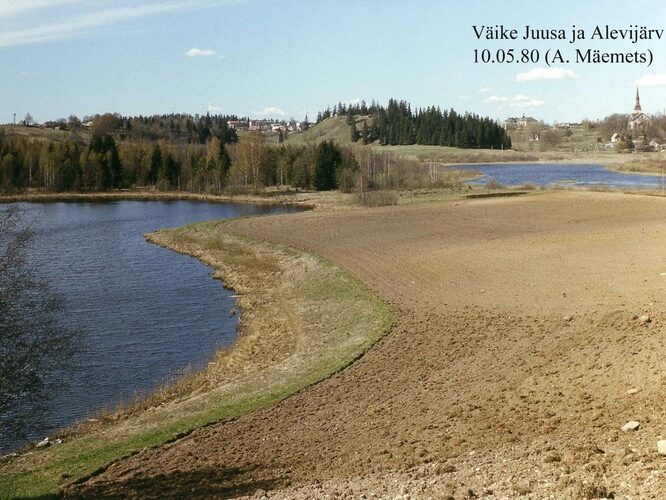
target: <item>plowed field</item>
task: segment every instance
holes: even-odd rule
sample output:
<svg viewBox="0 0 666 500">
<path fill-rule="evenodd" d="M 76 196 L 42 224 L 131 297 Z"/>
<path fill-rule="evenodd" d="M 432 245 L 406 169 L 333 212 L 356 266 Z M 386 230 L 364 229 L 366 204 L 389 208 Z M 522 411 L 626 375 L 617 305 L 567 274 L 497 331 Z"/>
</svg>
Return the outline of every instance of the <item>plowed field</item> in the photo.
<svg viewBox="0 0 666 500">
<path fill-rule="evenodd" d="M 221 496 L 263 495 L 284 497 L 369 496 L 455 497 L 515 495 L 594 498 L 609 496 L 664 497 L 666 458 L 657 453 L 656 443 L 666 431 L 666 199 L 603 193 L 556 192 L 523 197 L 332 212 L 315 212 L 232 221 L 232 230 L 248 237 L 292 245 L 323 256 L 353 274 L 390 305 L 396 321 L 388 334 L 361 359 L 340 373 L 272 407 L 201 429 L 178 441 L 119 462 L 68 493 L 85 496 Z M 621 426 L 632 419 L 640 422 L 639 430 L 622 432 Z"/>
</svg>

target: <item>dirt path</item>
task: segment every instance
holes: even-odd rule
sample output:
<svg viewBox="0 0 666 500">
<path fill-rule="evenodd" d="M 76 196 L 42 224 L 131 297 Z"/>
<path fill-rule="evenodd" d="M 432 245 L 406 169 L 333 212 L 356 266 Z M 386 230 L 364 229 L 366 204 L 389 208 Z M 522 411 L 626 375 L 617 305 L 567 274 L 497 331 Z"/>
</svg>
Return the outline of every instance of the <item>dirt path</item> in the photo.
<svg viewBox="0 0 666 500">
<path fill-rule="evenodd" d="M 233 221 L 232 229 L 244 235 L 292 245 L 320 254 L 354 274 L 391 305 L 397 319 L 392 331 L 360 360 L 345 371 L 273 407 L 200 430 L 179 441 L 123 461 L 67 493 L 91 497 L 115 494 L 142 496 L 235 496 L 256 493 L 287 497 L 366 494 L 427 496 L 518 495 L 595 498 L 616 494 L 659 498 L 666 486 L 663 458 L 656 453 L 656 442 L 666 430 L 664 333 L 666 270 L 666 199 L 612 194 L 560 192 L 526 197 L 333 213 L 311 213 Z M 640 430 L 623 433 L 620 429 L 628 420 L 640 421 Z M 649 324 L 639 321 L 643 314 L 651 316 Z"/>
</svg>

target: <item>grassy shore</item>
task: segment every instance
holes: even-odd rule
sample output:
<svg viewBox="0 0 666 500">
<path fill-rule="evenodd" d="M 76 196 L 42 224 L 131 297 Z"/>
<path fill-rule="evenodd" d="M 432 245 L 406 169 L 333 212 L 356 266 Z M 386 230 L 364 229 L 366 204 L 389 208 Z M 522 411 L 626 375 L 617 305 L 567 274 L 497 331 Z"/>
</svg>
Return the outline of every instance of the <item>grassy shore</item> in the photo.
<svg viewBox="0 0 666 500">
<path fill-rule="evenodd" d="M 58 193 L 36 192 L 8 195 L 0 195 L 0 203 L 25 202 L 43 203 L 54 202 L 85 202 L 94 203 L 126 200 L 135 201 L 166 201 L 185 200 L 215 203 L 247 203 L 273 205 L 291 205 L 316 210 L 334 211 L 361 208 L 357 193 L 344 193 L 336 190 L 317 192 L 313 191 L 277 189 L 273 187 L 257 194 L 239 195 L 232 196 L 189 193 L 185 192 L 171 192 L 123 190 L 95 193 Z M 396 191 L 398 198 L 398 204 L 409 204 L 459 199 L 464 199 L 470 192 L 487 192 L 486 187 L 471 185 L 455 189 L 447 188 L 428 188 L 406 189 Z M 478 173 L 462 171 L 457 174 L 462 183 L 477 178 Z"/>
<path fill-rule="evenodd" d="M 214 203 L 229 203 L 282 204 L 292 204 L 306 206 L 313 209 L 314 205 L 309 203 L 312 198 L 307 191 L 283 190 L 271 188 L 257 194 L 227 195 L 203 194 L 180 191 L 162 191 L 143 189 L 129 189 L 101 192 L 86 193 L 78 192 L 48 192 L 35 190 L 16 194 L 0 194 L 0 203 L 25 202 L 99 202 L 124 200 L 145 201 L 171 201 L 180 200 L 203 201 Z"/>
<path fill-rule="evenodd" d="M 237 236 L 229 231 L 225 222 L 206 222 L 171 230 L 160 231 L 147 236 L 149 241 L 195 257 L 215 269 L 215 276 L 239 294 L 238 303 L 242 313 L 237 344 L 219 352 L 203 372 L 186 377 L 175 385 L 166 386 L 151 397 L 111 414 L 100 416 L 62 434 L 63 442 L 45 449 L 30 449 L 0 464 L 0 498 L 56 495 L 62 487 L 93 474 L 114 461 L 178 438 L 209 423 L 235 417 L 246 412 L 270 405 L 340 370 L 358 358 L 388 330 L 391 320 L 387 306 L 362 286 L 358 281 L 323 259 L 291 248 L 253 241 Z"/>
</svg>

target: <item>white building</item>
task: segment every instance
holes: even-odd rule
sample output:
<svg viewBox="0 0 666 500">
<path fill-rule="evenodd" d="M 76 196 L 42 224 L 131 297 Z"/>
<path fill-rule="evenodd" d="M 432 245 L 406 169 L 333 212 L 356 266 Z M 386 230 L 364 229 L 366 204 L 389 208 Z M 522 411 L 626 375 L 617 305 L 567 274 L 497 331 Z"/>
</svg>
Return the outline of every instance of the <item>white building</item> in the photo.
<svg viewBox="0 0 666 500">
<path fill-rule="evenodd" d="M 633 111 L 630 116 L 630 119 L 628 123 L 628 128 L 631 130 L 638 129 L 642 129 L 646 127 L 651 121 L 651 117 L 647 114 L 643 112 L 640 103 L 640 98 L 638 88 L 636 90 L 635 106 Z"/>
</svg>

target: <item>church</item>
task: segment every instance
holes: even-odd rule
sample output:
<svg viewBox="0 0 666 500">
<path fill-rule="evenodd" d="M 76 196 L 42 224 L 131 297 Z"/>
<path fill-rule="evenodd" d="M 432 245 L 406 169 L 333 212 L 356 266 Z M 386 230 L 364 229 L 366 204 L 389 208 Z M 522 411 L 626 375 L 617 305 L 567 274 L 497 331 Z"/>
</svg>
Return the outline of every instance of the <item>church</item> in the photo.
<svg viewBox="0 0 666 500">
<path fill-rule="evenodd" d="M 651 117 L 647 114 L 643 112 L 640 103 L 640 98 L 638 89 L 637 87 L 636 92 L 635 104 L 633 112 L 630 114 L 630 118 L 628 124 L 628 128 L 631 130 L 638 129 L 642 129 L 646 126 L 651 122 Z"/>
</svg>

